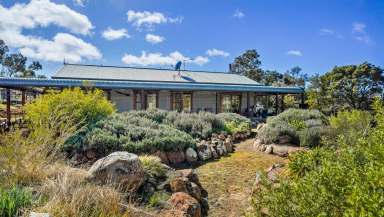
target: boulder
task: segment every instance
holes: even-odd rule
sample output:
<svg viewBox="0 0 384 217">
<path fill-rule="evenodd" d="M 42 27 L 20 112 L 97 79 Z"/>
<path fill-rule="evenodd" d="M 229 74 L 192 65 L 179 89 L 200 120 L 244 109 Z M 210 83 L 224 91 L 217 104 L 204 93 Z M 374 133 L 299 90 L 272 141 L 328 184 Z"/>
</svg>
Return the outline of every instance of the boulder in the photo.
<svg viewBox="0 0 384 217">
<path fill-rule="evenodd" d="M 96 161 L 91 167 L 88 171 L 87 179 L 94 182 L 101 184 L 114 184 L 120 187 L 125 190 L 131 191 L 135 191 L 139 188 L 145 179 L 145 173 L 141 163 L 137 155 L 131 153 L 125 152 L 115 152 L 107 156 Z"/>
<path fill-rule="evenodd" d="M 218 139 L 222 141 L 224 141 L 226 138 L 224 134 L 222 133 L 218 135 Z"/>
<path fill-rule="evenodd" d="M 273 154 L 273 146 L 272 145 L 268 145 L 265 150 L 264 152 L 268 154 Z"/>
<path fill-rule="evenodd" d="M 224 146 L 225 146 L 228 153 L 233 152 L 233 146 L 232 139 L 230 138 L 226 138 L 224 142 Z"/>
<path fill-rule="evenodd" d="M 259 123 L 256 128 L 257 133 L 260 129 L 261 129 L 267 124 L 264 123 Z"/>
<path fill-rule="evenodd" d="M 219 156 L 214 146 L 210 145 L 209 147 L 212 154 L 212 158 L 214 159 L 218 159 L 219 157 Z"/>
<path fill-rule="evenodd" d="M 216 145 L 216 150 L 218 154 L 218 155 L 223 156 L 227 154 L 227 152 L 226 147 L 225 147 L 223 142 L 219 142 L 217 146 Z"/>
<path fill-rule="evenodd" d="M 172 209 L 179 213 L 179 215 L 173 215 L 175 216 L 196 217 L 201 217 L 201 207 L 199 202 L 193 197 L 183 192 L 179 192 L 172 194 L 171 198 L 167 201 L 171 204 Z"/>
<path fill-rule="evenodd" d="M 281 157 L 287 157 L 288 155 L 288 150 L 289 150 L 287 146 L 278 145 L 274 144 L 272 144 L 273 148 L 273 154 L 277 155 Z"/>
<path fill-rule="evenodd" d="M 185 161 L 185 156 L 183 151 L 170 151 L 172 152 L 167 152 L 166 154 L 168 159 L 171 165 L 172 164 L 177 164 L 181 163 Z"/>
<path fill-rule="evenodd" d="M 253 144 L 253 148 L 254 150 L 258 150 L 259 151 L 260 150 L 260 146 L 263 145 L 261 140 L 259 139 L 255 139 L 255 140 Z"/>
<path fill-rule="evenodd" d="M 212 157 L 212 153 L 210 148 L 204 140 L 203 140 L 204 142 L 205 143 L 201 142 L 200 143 L 197 147 L 197 151 L 198 157 L 201 161 L 205 161 L 211 159 Z"/>
<path fill-rule="evenodd" d="M 283 135 L 279 136 L 278 140 L 278 144 L 288 144 L 292 141 L 292 137 L 288 135 Z"/>
<path fill-rule="evenodd" d="M 189 185 L 190 184 L 188 178 L 184 177 L 176 177 L 171 180 L 170 183 L 171 192 L 175 193 L 176 192 L 184 192 L 188 193 L 188 190 L 187 185 Z"/>
<path fill-rule="evenodd" d="M 198 156 L 196 151 L 192 148 L 190 147 L 186 150 L 185 155 L 185 157 L 187 161 L 187 162 L 192 163 L 196 162 L 198 160 Z"/>
<path fill-rule="evenodd" d="M 169 164 L 169 161 L 166 153 L 162 151 L 158 151 L 153 154 L 154 155 L 160 158 L 161 162 L 165 164 Z"/>
</svg>

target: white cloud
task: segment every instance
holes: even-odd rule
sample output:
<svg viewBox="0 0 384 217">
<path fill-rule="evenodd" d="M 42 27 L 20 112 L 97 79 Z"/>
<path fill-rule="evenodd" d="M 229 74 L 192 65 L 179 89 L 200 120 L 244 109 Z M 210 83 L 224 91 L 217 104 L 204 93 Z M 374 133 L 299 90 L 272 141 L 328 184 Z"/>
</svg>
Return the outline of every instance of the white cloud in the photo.
<svg viewBox="0 0 384 217">
<path fill-rule="evenodd" d="M 301 51 L 297 50 L 290 50 L 286 52 L 287 55 L 298 56 L 302 56 L 303 55 Z"/>
<path fill-rule="evenodd" d="M 161 53 L 148 53 L 144 51 L 143 50 L 141 56 L 137 56 L 130 54 L 125 54 L 122 58 L 122 62 L 129 65 L 138 65 L 142 66 L 157 65 L 173 65 L 177 63 L 179 61 L 184 61 L 188 63 L 194 63 L 192 64 L 203 65 L 210 61 L 207 57 L 199 56 L 198 56 L 192 59 L 183 55 L 180 52 L 176 51 L 173 52 L 168 55 L 164 55 Z"/>
<path fill-rule="evenodd" d="M 73 2 L 77 5 L 84 7 L 85 5 L 86 0 L 73 0 Z"/>
<path fill-rule="evenodd" d="M 221 50 L 214 48 L 212 49 L 208 49 L 206 52 L 207 55 L 212 57 L 213 56 L 219 56 L 226 57 L 230 55 L 229 53 L 222 50 Z"/>
<path fill-rule="evenodd" d="M 164 41 L 165 39 L 164 37 L 152 34 L 147 34 L 145 39 L 146 39 L 147 42 L 154 44 L 160 43 Z"/>
<path fill-rule="evenodd" d="M 32 0 L 27 4 L 16 4 L 10 8 L 6 8 L 0 5 L 0 37 L 5 41 L 7 45 L 13 48 L 19 48 L 21 53 L 26 56 L 37 59 L 51 61 L 63 61 L 64 58 L 69 61 L 74 62 L 79 62 L 84 59 L 100 59 L 102 56 L 97 48 L 79 38 L 67 33 L 57 33 L 51 40 L 32 35 L 23 35 L 23 29 L 33 29 L 39 27 L 46 27 L 50 25 L 54 25 L 65 28 L 74 33 L 86 35 L 90 34 L 93 27 L 91 23 L 87 17 L 70 9 L 67 6 L 53 3 L 49 0 Z"/>
<path fill-rule="evenodd" d="M 102 32 L 102 37 L 106 39 L 107 40 L 115 40 L 120 39 L 124 37 L 126 38 L 130 38 L 130 36 L 127 31 L 127 30 L 123 28 L 119 29 L 113 29 L 109 27 L 107 29 Z"/>
<path fill-rule="evenodd" d="M 352 24 L 352 30 L 353 38 L 359 41 L 369 45 L 374 44 L 374 42 L 369 35 L 366 30 L 366 24 L 360 22 L 356 22 Z"/>
<path fill-rule="evenodd" d="M 324 28 L 323 28 L 319 30 L 319 34 L 322 36 L 332 36 L 340 39 L 344 37 L 339 33 L 332 29 Z"/>
<path fill-rule="evenodd" d="M 170 23 L 181 23 L 183 19 L 182 17 L 170 18 L 172 17 L 167 17 L 163 14 L 159 12 L 155 12 L 143 11 L 142 12 L 130 10 L 127 12 L 128 22 L 130 22 L 135 26 L 139 28 L 145 26 L 143 27 L 151 28 L 155 25 L 157 24 Z"/>
<path fill-rule="evenodd" d="M 352 24 L 353 28 L 353 32 L 358 33 L 365 33 L 366 24 L 358 22 L 356 22 Z"/>
<path fill-rule="evenodd" d="M 233 17 L 238 18 L 240 19 L 244 17 L 245 15 L 243 12 L 238 9 L 234 12 Z"/>
</svg>

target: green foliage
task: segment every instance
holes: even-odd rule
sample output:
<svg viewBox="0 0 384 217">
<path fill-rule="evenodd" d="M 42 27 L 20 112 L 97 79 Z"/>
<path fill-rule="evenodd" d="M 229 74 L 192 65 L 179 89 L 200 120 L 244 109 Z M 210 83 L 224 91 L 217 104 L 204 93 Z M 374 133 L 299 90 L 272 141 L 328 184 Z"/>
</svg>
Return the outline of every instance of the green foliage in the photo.
<svg viewBox="0 0 384 217">
<path fill-rule="evenodd" d="M 266 126 L 264 127 L 258 132 L 258 136 L 263 142 L 268 144 L 278 142 L 279 137 L 287 135 L 291 138 L 291 143 L 294 144 L 307 147 L 313 147 L 319 145 L 321 137 L 324 133 L 323 129 L 327 122 L 326 117 L 322 113 L 317 110 L 289 109 L 276 116 L 268 118 Z"/>
<path fill-rule="evenodd" d="M 166 202 L 170 197 L 167 193 L 161 192 L 156 192 L 152 195 L 151 196 L 148 201 L 148 205 L 152 207 L 158 207 L 162 205 L 162 203 Z"/>
<path fill-rule="evenodd" d="M 115 111 L 113 106 L 105 97 L 102 91 L 97 90 L 85 92 L 78 88 L 66 89 L 60 92 L 50 92 L 41 96 L 31 103 L 25 106 L 26 118 L 31 124 L 33 128 L 44 126 L 45 128 L 45 123 L 50 123 L 54 118 L 60 114 L 64 119 L 66 115 L 72 117 L 74 122 L 79 123 L 83 123 L 79 126 L 88 126 L 95 123 L 109 115 Z"/>
<path fill-rule="evenodd" d="M 9 50 L 8 46 L 4 43 L 4 41 L 0 39 L 0 76 L 15 77 L 46 77 L 42 75 L 36 75 L 36 71 L 42 69 L 42 65 L 37 61 L 33 61 L 30 65 L 26 65 L 28 61 L 27 58 L 20 53 L 18 53 L 8 54 Z"/>
<path fill-rule="evenodd" d="M 233 134 L 236 133 L 245 133 L 251 130 L 251 121 L 247 118 L 238 114 L 234 113 L 221 113 L 216 115 L 219 119 L 223 120 L 225 129 L 228 132 Z"/>
<path fill-rule="evenodd" d="M 83 142 L 84 136 L 92 127 L 95 123 L 111 114 L 115 111 L 114 107 L 104 96 L 103 92 L 99 90 L 85 92 L 78 88 L 73 89 L 66 89 L 61 92 L 50 92 L 47 94 L 41 96 L 31 103 L 25 106 L 26 118 L 29 122 L 31 131 L 37 137 L 42 137 L 47 133 L 67 138 L 66 142 L 62 148 L 65 150 L 70 150 L 73 144 L 79 144 Z M 65 129 L 73 129 L 71 131 L 72 135 L 68 135 L 62 136 L 61 133 L 69 131 Z"/>
<path fill-rule="evenodd" d="M 192 137 L 186 133 L 165 124 L 160 124 L 145 117 L 136 116 L 136 117 L 130 115 L 130 113 L 123 113 L 119 114 L 115 114 L 106 119 L 102 120 L 95 124 L 94 128 L 85 135 L 84 143 L 77 144 L 73 144 L 72 148 L 80 151 L 89 149 L 93 149 L 103 155 L 114 151 L 121 150 L 136 153 L 152 153 L 158 150 L 166 151 L 179 150 L 183 150 L 189 147 L 193 147 L 195 143 Z"/>
<path fill-rule="evenodd" d="M 335 113 L 342 110 L 349 109 L 369 110 L 375 96 L 382 95 L 384 80 L 383 69 L 369 63 L 365 62 L 359 65 L 351 65 L 336 67 L 330 71 L 321 76 L 316 76 L 312 78 L 311 84 L 307 93 L 308 100 L 307 102 L 311 108 L 318 109 L 325 113 Z"/>
<path fill-rule="evenodd" d="M 158 157 L 149 155 L 141 155 L 143 156 L 139 156 L 139 158 L 145 171 L 150 177 L 157 178 L 163 178 L 165 177 L 168 170 L 167 166 L 163 164 L 162 163 L 160 159 Z"/>
<path fill-rule="evenodd" d="M 320 144 L 322 137 L 325 134 L 324 129 L 323 127 L 312 127 L 310 128 L 305 128 L 299 131 L 298 132 L 300 142 L 300 146 L 307 147 L 315 147 Z"/>
<path fill-rule="evenodd" d="M 306 128 L 307 127 L 304 121 L 302 120 L 290 120 L 288 123 L 289 125 L 293 127 L 297 130 L 301 130 Z"/>
<path fill-rule="evenodd" d="M 338 141 L 338 139 L 341 139 L 347 144 L 355 145 L 353 144 L 357 142 L 357 140 L 368 135 L 371 129 L 372 122 L 373 120 L 372 116 L 369 112 L 365 111 L 355 110 L 350 111 L 346 111 L 338 112 L 337 116 L 331 116 L 329 120 L 330 125 L 330 129 L 326 141 L 330 144 L 335 145 Z"/>
<path fill-rule="evenodd" d="M 191 113 L 187 113 L 169 112 L 166 119 L 165 123 L 170 125 L 176 128 L 189 134 L 195 138 L 206 138 L 210 137 L 212 133 L 216 133 L 224 130 L 224 126 L 223 121 L 214 114 L 207 112 Z"/>
<path fill-rule="evenodd" d="M 31 193 L 19 187 L 13 187 L 12 189 L 6 190 L 0 188 L 0 216 L 4 217 L 8 217 L 21 216 L 23 208 L 25 208 L 32 204 L 32 197 Z"/>
<path fill-rule="evenodd" d="M 360 134 L 362 139 L 357 139 L 353 145 L 345 143 L 342 139 L 340 145 L 334 148 L 324 147 L 298 153 L 291 157 L 289 165 L 289 170 L 291 175 L 282 180 L 279 185 L 275 185 L 262 178 L 262 185 L 258 187 L 254 193 L 253 202 L 254 212 L 249 214 L 253 216 L 263 216 L 262 210 L 268 210 L 268 216 L 274 217 L 295 216 L 299 217 L 314 216 L 328 216 L 332 217 L 351 216 L 384 216 L 384 185 L 383 181 L 384 175 L 384 116 L 382 116 L 384 109 L 380 102 L 374 105 L 376 116 L 377 126 L 369 131 L 368 135 Z M 362 118 L 361 122 L 366 122 L 368 116 L 355 110 L 355 112 L 346 112 L 340 115 L 340 120 L 355 120 L 351 123 L 359 123 L 354 118 Z M 339 127 L 341 133 L 349 132 L 350 129 Z"/>
</svg>

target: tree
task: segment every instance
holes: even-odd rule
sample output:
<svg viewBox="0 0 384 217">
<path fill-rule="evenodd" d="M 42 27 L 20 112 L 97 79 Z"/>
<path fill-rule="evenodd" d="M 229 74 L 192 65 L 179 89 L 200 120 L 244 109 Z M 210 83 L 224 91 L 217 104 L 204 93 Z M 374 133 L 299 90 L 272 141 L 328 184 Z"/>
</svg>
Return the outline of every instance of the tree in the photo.
<svg viewBox="0 0 384 217">
<path fill-rule="evenodd" d="M 359 65 L 351 65 L 336 67 L 326 74 L 312 78 L 307 95 L 308 95 L 308 103 L 311 108 L 316 108 L 328 113 L 333 113 L 345 109 L 354 109 L 369 110 L 372 103 L 375 97 L 383 97 L 383 88 L 384 82 L 383 69 L 372 64 L 365 62 Z"/>
<path fill-rule="evenodd" d="M 248 77 L 258 82 L 261 82 L 263 78 L 264 73 L 262 69 L 260 68 L 261 62 L 259 59 L 260 56 L 255 49 L 251 49 L 253 50 L 248 50 L 240 56 L 236 57 L 234 61 L 231 65 L 231 73 L 234 73 L 243 75 Z"/>
<path fill-rule="evenodd" d="M 9 54 L 9 50 L 8 46 L 4 43 L 4 41 L 0 39 L 0 63 L 1 67 L 0 76 L 13 77 L 36 77 L 36 71 L 40 70 L 42 69 L 42 65 L 37 61 L 33 61 L 30 65 L 27 66 L 27 57 L 24 57 L 21 53 L 17 53 Z"/>
</svg>

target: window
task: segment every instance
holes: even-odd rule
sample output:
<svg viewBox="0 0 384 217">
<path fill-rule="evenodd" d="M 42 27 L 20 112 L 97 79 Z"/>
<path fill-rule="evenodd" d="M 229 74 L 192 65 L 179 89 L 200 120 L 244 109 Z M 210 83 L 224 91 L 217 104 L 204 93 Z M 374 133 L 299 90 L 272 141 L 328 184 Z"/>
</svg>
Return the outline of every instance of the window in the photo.
<svg viewBox="0 0 384 217">
<path fill-rule="evenodd" d="M 180 112 L 182 111 L 187 112 L 191 112 L 192 110 L 192 94 L 190 93 L 172 93 L 172 110 L 178 111 Z"/>
<path fill-rule="evenodd" d="M 133 95 L 133 106 L 135 110 L 154 109 L 156 109 L 158 106 L 158 97 L 156 92 L 155 92 L 136 91 L 135 91 Z"/>
<path fill-rule="evenodd" d="M 143 100 L 141 96 L 141 93 L 140 92 L 136 92 L 135 90 L 133 98 L 134 103 L 133 105 L 135 110 L 140 110 L 144 109 L 142 108 L 143 102 L 142 102 Z"/>
<path fill-rule="evenodd" d="M 146 96 L 146 109 L 156 109 L 157 107 L 157 94 L 155 93 L 148 93 Z"/>
<path fill-rule="evenodd" d="M 240 113 L 241 107 L 241 95 L 227 94 L 226 95 L 222 95 L 221 102 L 221 112 L 229 112 Z"/>
</svg>

